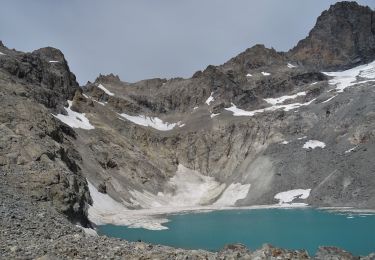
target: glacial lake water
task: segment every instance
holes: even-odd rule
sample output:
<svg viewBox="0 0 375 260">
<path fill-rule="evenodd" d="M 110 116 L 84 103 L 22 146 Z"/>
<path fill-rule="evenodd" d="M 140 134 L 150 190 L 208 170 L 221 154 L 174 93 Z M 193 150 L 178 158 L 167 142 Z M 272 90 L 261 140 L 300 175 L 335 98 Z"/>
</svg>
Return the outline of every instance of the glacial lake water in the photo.
<svg viewBox="0 0 375 260">
<path fill-rule="evenodd" d="M 366 255 L 375 251 L 375 215 L 331 212 L 309 208 L 304 209 L 261 209 L 216 211 L 201 213 L 193 213 L 167 216 L 170 222 L 164 224 L 169 229 L 156 231 L 139 228 L 129 228 L 124 226 L 104 225 L 99 227 L 99 233 L 132 241 L 140 240 L 155 244 L 160 244 L 183 248 L 193 249 L 220 250 L 224 245 L 232 243 L 243 243 L 253 250 L 259 248 L 265 243 L 269 243 L 275 246 L 290 249 L 306 249 L 310 255 L 315 255 L 318 247 L 322 245 L 340 247 L 356 255 Z"/>
</svg>

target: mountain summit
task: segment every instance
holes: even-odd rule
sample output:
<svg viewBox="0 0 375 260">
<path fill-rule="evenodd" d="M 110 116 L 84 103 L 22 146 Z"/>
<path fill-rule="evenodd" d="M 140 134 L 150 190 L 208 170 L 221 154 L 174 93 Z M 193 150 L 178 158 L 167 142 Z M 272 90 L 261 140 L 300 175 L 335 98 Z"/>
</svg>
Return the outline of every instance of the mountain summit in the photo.
<svg viewBox="0 0 375 260">
<path fill-rule="evenodd" d="M 375 12 L 368 7 L 361 6 L 354 2 L 340 2 L 333 5 L 318 18 L 316 24 L 309 34 L 308 37 L 301 41 L 288 53 L 294 60 L 299 61 L 303 64 L 317 68 L 327 70 L 348 68 L 354 65 L 362 64 L 371 61 L 375 59 Z"/>
</svg>

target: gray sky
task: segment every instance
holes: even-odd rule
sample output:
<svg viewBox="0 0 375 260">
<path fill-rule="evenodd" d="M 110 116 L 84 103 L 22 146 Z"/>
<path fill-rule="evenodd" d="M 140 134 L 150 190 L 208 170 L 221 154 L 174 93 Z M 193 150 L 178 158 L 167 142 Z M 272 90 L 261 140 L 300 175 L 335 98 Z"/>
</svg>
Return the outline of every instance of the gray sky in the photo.
<svg viewBox="0 0 375 260">
<path fill-rule="evenodd" d="M 0 12 L 0 40 L 9 47 L 24 51 L 31 51 L 40 47 L 51 46 L 61 49 L 69 63 L 71 70 L 76 74 L 78 81 L 82 84 L 89 80 L 93 81 L 100 73 L 104 74 L 111 73 L 118 74 L 122 80 L 131 82 L 143 79 L 157 77 L 190 77 L 195 71 L 203 69 L 210 64 L 219 65 L 257 43 L 261 43 L 279 50 L 288 50 L 308 34 L 320 13 L 336 1 L 324 0 L 181 0 L 63 0 L 2 0 Z M 357 2 L 375 8 L 375 0 L 362 0 Z"/>
</svg>

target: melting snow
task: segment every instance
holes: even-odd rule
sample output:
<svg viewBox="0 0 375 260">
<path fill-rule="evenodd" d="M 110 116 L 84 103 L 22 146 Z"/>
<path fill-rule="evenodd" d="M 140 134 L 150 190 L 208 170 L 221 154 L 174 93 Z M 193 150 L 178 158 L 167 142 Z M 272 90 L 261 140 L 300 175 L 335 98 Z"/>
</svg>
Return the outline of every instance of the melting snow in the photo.
<svg viewBox="0 0 375 260">
<path fill-rule="evenodd" d="M 312 189 L 296 189 L 292 190 L 281 192 L 275 195 L 274 198 L 278 200 L 279 200 L 279 204 L 290 203 L 294 200 L 298 198 L 301 199 L 306 199 L 309 197 L 311 190 Z"/>
<path fill-rule="evenodd" d="M 302 92 L 300 92 L 294 95 L 288 95 L 277 98 L 269 98 L 263 99 L 268 103 L 274 105 L 278 104 L 290 99 L 294 99 L 300 96 L 305 96 L 306 94 L 306 92 L 304 91 Z"/>
<path fill-rule="evenodd" d="M 134 199 L 132 200 L 133 204 L 138 205 L 144 208 L 175 207 L 173 208 L 200 206 L 207 205 L 216 200 L 214 205 L 229 206 L 234 206 L 237 200 L 245 198 L 250 188 L 250 184 L 243 185 L 239 183 L 232 184 L 228 186 L 215 180 L 213 177 L 205 176 L 196 171 L 187 168 L 180 164 L 176 173 L 175 176 L 170 179 L 166 186 L 166 190 L 155 195 L 148 192 L 142 192 L 134 190 L 130 192 Z"/>
<path fill-rule="evenodd" d="M 72 110 L 71 111 L 72 101 L 68 101 L 69 107 L 64 109 L 67 111 L 68 115 L 65 115 L 59 114 L 53 117 L 55 117 L 64 123 L 68 125 L 73 128 L 79 128 L 89 130 L 96 128 L 94 126 L 90 124 L 89 120 L 86 117 L 84 113 L 79 113 Z"/>
<path fill-rule="evenodd" d="M 208 105 L 210 105 L 211 102 L 214 101 L 213 93 L 212 91 L 210 97 L 204 102 Z"/>
<path fill-rule="evenodd" d="M 144 228 L 152 230 L 159 230 L 168 229 L 161 225 L 169 221 L 166 219 L 143 213 L 137 210 L 130 210 L 125 207 L 122 203 L 116 201 L 107 194 L 100 193 L 89 181 L 88 183 L 88 187 L 93 201 L 93 205 L 89 207 L 88 212 L 88 216 L 89 220 L 98 225 L 107 224 L 113 224 L 124 225 L 128 226 L 132 228 Z"/>
<path fill-rule="evenodd" d="M 114 93 L 111 92 L 107 89 L 101 84 L 100 83 L 97 87 L 105 92 L 107 95 L 114 96 Z"/>
<path fill-rule="evenodd" d="M 249 191 L 251 185 L 249 184 L 243 185 L 239 183 L 231 183 L 225 190 L 221 196 L 213 205 L 224 206 L 228 206 L 235 205 L 236 202 L 240 199 L 245 199 Z"/>
<path fill-rule="evenodd" d="M 337 86 L 336 87 L 336 91 L 338 92 L 342 92 L 348 87 L 358 84 L 375 81 L 375 60 L 374 62 L 356 67 L 353 68 L 348 70 L 337 72 L 322 72 L 326 75 L 334 78 L 329 81 L 329 84 Z M 360 81 L 356 81 L 359 79 L 357 78 L 361 78 L 372 79 L 370 80 Z"/>
<path fill-rule="evenodd" d="M 314 149 L 318 147 L 321 148 L 325 148 L 326 144 L 323 142 L 315 140 L 310 140 L 306 142 L 303 146 L 304 149 Z"/>
<path fill-rule="evenodd" d="M 270 76 L 271 74 L 267 72 L 261 72 L 263 76 Z"/>
<path fill-rule="evenodd" d="M 293 65 L 290 63 L 289 64 L 288 62 L 287 67 L 291 69 L 293 68 L 296 68 L 298 66 Z"/>
<path fill-rule="evenodd" d="M 251 111 L 247 111 L 237 108 L 232 102 L 232 106 L 228 108 L 225 108 L 225 110 L 233 112 L 233 116 L 253 116 L 258 113 L 261 113 L 269 111 L 274 111 L 280 109 L 287 111 L 291 110 L 304 106 L 310 105 L 315 99 L 305 103 L 295 103 L 284 105 L 273 105 L 273 106 L 262 109 L 255 110 Z"/>
<path fill-rule="evenodd" d="M 146 126 L 147 127 L 151 127 L 160 131 L 167 131 L 171 130 L 176 126 L 179 124 L 175 123 L 168 123 L 164 122 L 160 119 L 157 117 L 149 117 L 142 115 L 136 116 L 132 116 L 125 113 L 123 113 L 118 115 L 138 125 Z"/>
</svg>

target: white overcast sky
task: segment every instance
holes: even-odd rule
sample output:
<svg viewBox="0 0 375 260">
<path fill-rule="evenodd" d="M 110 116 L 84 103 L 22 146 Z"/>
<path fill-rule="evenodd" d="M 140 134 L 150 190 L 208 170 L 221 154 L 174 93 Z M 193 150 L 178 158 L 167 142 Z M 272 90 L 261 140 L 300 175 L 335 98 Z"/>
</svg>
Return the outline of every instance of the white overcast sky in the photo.
<svg viewBox="0 0 375 260">
<path fill-rule="evenodd" d="M 84 85 L 88 80 L 93 81 L 100 73 L 104 74 L 111 73 L 118 74 L 122 80 L 131 82 L 143 79 L 156 77 L 167 78 L 180 76 L 189 78 L 195 71 L 204 69 L 208 64 L 219 65 L 255 44 L 260 43 L 284 52 L 291 48 L 301 39 L 306 37 L 320 13 L 337 1 L 323 0 L 179 0 L 69 0 L 64 1 L 52 0 L 2 0 L 0 11 L 0 38 L 7 47 L 25 51 L 30 51 L 47 46 L 57 47 L 63 51 L 72 71 L 76 74 L 78 81 Z M 356 2 L 375 8 L 375 0 L 364 0 Z"/>
</svg>

